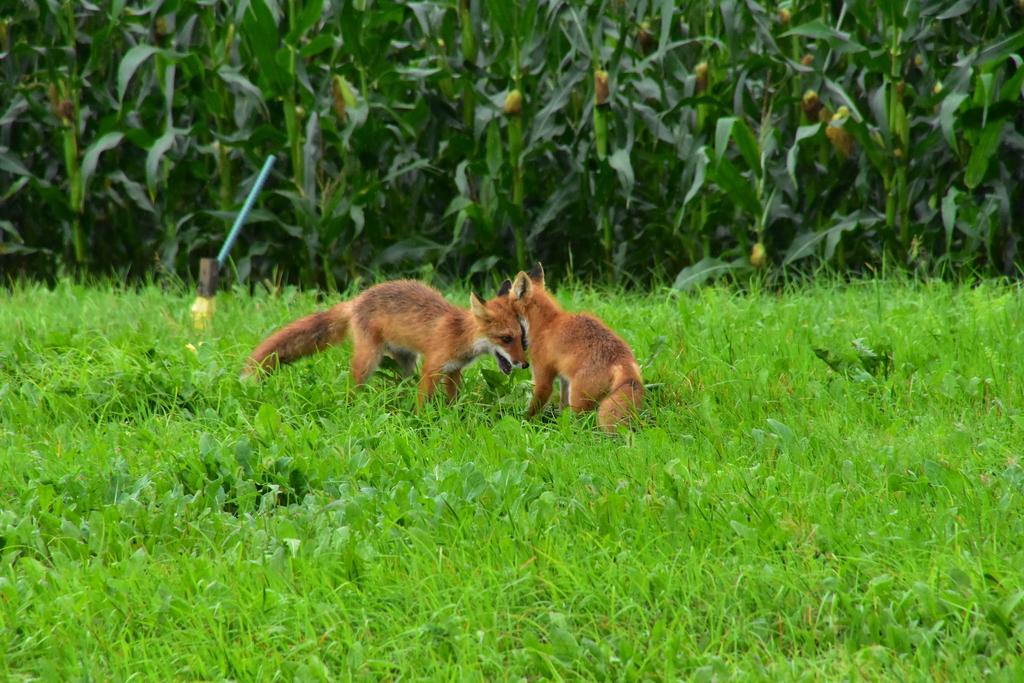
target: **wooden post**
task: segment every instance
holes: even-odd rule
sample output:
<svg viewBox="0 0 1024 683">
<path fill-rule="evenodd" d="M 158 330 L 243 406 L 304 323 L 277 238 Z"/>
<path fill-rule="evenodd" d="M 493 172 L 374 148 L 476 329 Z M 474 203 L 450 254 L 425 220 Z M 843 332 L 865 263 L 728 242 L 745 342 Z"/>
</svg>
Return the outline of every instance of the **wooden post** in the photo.
<svg viewBox="0 0 1024 683">
<path fill-rule="evenodd" d="M 219 267 L 217 259 L 211 258 L 202 258 L 200 262 L 200 268 L 197 297 L 191 308 L 193 324 L 196 329 L 205 329 L 209 325 L 215 311 L 215 298 L 218 285 Z"/>
<path fill-rule="evenodd" d="M 214 258 L 202 258 L 200 261 L 200 266 L 198 288 L 198 295 L 207 298 L 213 298 L 216 294 L 219 277 L 218 261 Z"/>
</svg>

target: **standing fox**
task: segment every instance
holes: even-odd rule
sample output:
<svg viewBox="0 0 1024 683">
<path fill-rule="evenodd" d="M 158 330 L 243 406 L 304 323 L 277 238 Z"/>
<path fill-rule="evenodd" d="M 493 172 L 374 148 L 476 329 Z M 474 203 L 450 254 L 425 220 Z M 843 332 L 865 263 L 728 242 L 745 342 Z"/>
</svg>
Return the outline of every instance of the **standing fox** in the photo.
<svg viewBox="0 0 1024 683">
<path fill-rule="evenodd" d="M 372 286 L 351 300 L 339 303 L 327 310 L 298 319 L 270 335 L 251 353 L 242 372 L 242 377 L 273 371 L 276 367 L 340 343 L 350 334 L 353 342 L 351 373 L 358 386 L 364 384 L 376 369 L 383 355 L 387 354 L 398 363 L 403 376 L 413 375 L 419 354 L 423 356 L 422 375 L 419 384 L 418 401 L 421 406 L 431 396 L 440 380 L 449 398 L 455 398 L 461 379 L 461 369 L 483 354 L 493 353 L 502 372 L 509 375 L 513 368 L 527 368 L 522 328 L 508 298 L 511 283 L 506 279 L 497 297 L 485 303 L 474 294 L 470 295 L 470 311 L 461 309 L 447 302 L 439 292 L 420 282 L 408 280 L 399 280 Z"/>
<path fill-rule="evenodd" d="M 514 309 L 524 324 L 528 336 L 533 367 L 534 390 L 527 417 L 532 417 L 542 409 L 550 397 L 555 376 L 561 377 L 562 405 L 568 403 L 575 412 L 583 412 L 597 407 L 599 427 L 611 432 L 632 413 L 639 410 L 643 393 L 643 386 L 638 365 L 629 346 L 596 317 L 586 314 L 572 314 L 563 311 L 558 304 L 545 290 L 543 268 L 538 262 L 529 273 L 519 272 L 513 283 L 509 295 Z"/>
</svg>

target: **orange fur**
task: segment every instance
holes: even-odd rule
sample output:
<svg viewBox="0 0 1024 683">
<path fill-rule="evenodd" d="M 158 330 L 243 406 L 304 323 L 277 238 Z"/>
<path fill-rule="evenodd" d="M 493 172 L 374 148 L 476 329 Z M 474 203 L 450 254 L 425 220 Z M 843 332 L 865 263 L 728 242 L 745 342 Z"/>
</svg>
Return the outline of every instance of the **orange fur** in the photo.
<svg viewBox="0 0 1024 683">
<path fill-rule="evenodd" d="M 629 345 L 597 318 L 588 314 L 573 314 L 565 312 L 545 290 L 542 266 L 538 263 L 530 273 L 520 272 L 513 283 L 509 296 L 515 311 L 526 324 L 529 350 L 533 366 L 534 392 L 527 414 L 531 418 L 542 409 L 549 399 L 555 377 L 562 378 L 562 406 L 568 405 L 577 413 L 597 408 L 599 426 L 606 431 L 612 431 L 640 408 L 643 394 L 643 386 L 638 365 Z"/>
<path fill-rule="evenodd" d="M 278 366 L 318 352 L 351 336 L 353 344 L 351 368 L 353 378 L 359 386 L 368 380 L 385 354 L 394 358 L 406 376 L 414 373 L 417 356 L 424 358 L 418 396 L 420 405 L 432 395 L 439 380 L 449 398 L 454 398 L 461 380 L 461 369 L 481 355 L 492 352 L 499 360 L 499 367 L 507 374 L 514 367 L 527 367 L 521 325 L 507 297 L 508 282 L 504 284 L 499 296 L 485 303 L 472 293 L 470 311 L 451 305 L 437 291 L 422 283 L 409 280 L 398 280 L 373 286 L 352 299 L 297 320 L 276 331 L 259 344 L 250 355 L 242 372 L 243 378 L 271 372 Z"/>
</svg>

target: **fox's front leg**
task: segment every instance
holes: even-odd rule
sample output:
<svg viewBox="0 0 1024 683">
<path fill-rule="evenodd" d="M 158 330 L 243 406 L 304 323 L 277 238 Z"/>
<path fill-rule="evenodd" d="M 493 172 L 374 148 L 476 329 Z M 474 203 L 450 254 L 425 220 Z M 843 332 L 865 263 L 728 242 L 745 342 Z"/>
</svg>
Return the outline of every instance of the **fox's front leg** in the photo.
<svg viewBox="0 0 1024 683">
<path fill-rule="evenodd" d="M 435 363 L 429 363 L 425 361 L 423 364 L 422 373 L 418 387 L 418 407 L 422 408 L 423 404 L 431 398 L 434 392 L 438 382 L 443 376 L 439 365 Z"/>
<path fill-rule="evenodd" d="M 461 370 L 457 369 L 449 372 L 443 376 L 441 381 L 449 402 L 450 403 L 455 400 L 462 380 L 462 374 Z"/>
<path fill-rule="evenodd" d="M 556 374 L 551 368 L 540 368 L 535 364 L 533 376 L 534 382 L 534 390 L 532 398 L 527 411 L 527 417 L 531 418 L 541 411 L 550 397 L 552 391 L 553 381 Z"/>
</svg>

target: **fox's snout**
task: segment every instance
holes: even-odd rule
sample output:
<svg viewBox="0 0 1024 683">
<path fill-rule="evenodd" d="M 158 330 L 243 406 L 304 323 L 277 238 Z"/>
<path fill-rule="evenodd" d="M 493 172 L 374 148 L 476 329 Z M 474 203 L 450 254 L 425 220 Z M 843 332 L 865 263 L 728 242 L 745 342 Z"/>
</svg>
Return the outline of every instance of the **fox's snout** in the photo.
<svg viewBox="0 0 1024 683">
<path fill-rule="evenodd" d="M 510 374 L 515 369 L 527 369 L 529 366 L 522 351 L 517 353 L 515 349 L 509 349 L 498 346 L 493 346 L 493 353 L 498 363 L 499 369 L 505 374 Z"/>
<path fill-rule="evenodd" d="M 513 367 L 517 369 L 529 369 L 529 364 L 524 354 L 508 354 L 508 359 Z"/>
<path fill-rule="evenodd" d="M 529 369 L 529 364 L 526 358 L 525 352 L 513 348 L 510 357 L 513 367 L 520 369 Z"/>
</svg>

